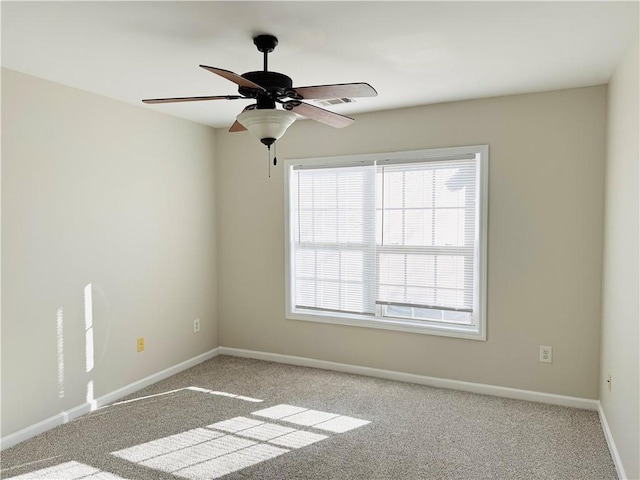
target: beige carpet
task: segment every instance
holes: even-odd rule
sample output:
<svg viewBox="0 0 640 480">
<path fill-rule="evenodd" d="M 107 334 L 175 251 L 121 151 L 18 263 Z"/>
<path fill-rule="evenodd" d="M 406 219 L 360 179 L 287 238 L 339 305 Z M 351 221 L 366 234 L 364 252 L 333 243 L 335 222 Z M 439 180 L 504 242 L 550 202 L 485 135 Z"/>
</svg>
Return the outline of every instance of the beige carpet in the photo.
<svg viewBox="0 0 640 480">
<path fill-rule="evenodd" d="M 38 479 L 155 479 L 380 479 L 612 479 L 617 477 L 596 412 L 533 403 L 260 361 L 220 356 L 154 385 L 120 401 L 2 452 L 1 478 Z"/>
</svg>

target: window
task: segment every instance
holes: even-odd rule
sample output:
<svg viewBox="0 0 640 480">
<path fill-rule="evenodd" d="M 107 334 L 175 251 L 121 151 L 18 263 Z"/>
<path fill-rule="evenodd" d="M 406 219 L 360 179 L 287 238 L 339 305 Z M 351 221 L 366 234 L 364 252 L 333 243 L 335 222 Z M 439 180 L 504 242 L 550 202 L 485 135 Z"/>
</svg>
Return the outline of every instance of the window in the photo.
<svg viewBox="0 0 640 480">
<path fill-rule="evenodd" d="M 486 224 L 488 146 L 473 146 L 382 154 L 296 160 L 287 160 L 285 174 L 286 228 L 286 310 L 287 318 L 479 339 L 486 339 Z"/>
</svg>

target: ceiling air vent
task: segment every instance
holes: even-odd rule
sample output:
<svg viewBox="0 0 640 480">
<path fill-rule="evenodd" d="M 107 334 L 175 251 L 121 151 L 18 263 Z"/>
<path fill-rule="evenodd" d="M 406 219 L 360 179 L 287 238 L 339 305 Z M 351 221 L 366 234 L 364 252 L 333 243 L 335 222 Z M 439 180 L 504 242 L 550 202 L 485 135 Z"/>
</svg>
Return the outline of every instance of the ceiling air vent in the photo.
<svg viewBox="0 0 640 480">
<path fill-rule="evenodd" d="M 316 104 L 323 106 L 330 106 L 334 105 L 348 103 L 352 103 L 356 101 L 354 99 L 348 98 L 344 97 L 346 98 L 325 99 L 321 100 L 316 100 Z"/>
</svg>

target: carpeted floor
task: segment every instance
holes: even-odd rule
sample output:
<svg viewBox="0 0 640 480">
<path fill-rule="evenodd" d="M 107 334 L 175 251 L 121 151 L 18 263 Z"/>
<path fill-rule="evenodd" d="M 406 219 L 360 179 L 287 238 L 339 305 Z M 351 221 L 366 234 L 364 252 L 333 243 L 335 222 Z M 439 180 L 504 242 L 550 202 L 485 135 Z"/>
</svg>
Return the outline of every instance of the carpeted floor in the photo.
<svg viewBox="0 0 640 480">
<path fill-rule="evenodd" d="M 2 452 L 2 478 L 147 480 L 168 479 L 374 479 L 614 479 L 616 474 L 596 412 L 473 394 L 334 372 L 224 356 L 219 356 L 134 394 L 122 400 Z"/>
</svg>

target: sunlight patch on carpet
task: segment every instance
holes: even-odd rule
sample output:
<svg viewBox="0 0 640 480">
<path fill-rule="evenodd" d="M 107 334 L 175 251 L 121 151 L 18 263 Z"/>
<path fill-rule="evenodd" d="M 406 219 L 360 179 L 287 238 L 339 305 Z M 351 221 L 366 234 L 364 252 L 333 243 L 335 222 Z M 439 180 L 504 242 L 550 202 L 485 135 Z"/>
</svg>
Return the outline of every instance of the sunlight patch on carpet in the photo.
<svg viewBox="0 0 640 480">
<path fill-rule="evenodd" d="M 11 480 L 50 480 L 52 479 L 61 480 L 127 480 L 121 477 L 111 473 L 102 471 L 97 468 L 74 461 L 70 461 L 55 466 L 38 470 L 14 477 Z"/>
<path fill-rule="evenodd" d="M 336 433 L 343 433 L 365 425 L 371 422 L 369 421 L 346 416 L 340 416 L 324 422 L 314 425 L 314 428 L 320 429 Z"/>
<path fill-rule="evenodd" d="M 310 445 L 324 439 L 329 438 L 325 435 L 323 435 L 305 431 L 297 431 L 280 436 L 271 440 L 269 442 L 282 446 L 295 449 Z"/>
<path fill-rule="evenodd" d="M 206 427 L 209 428 L 219 430 L 226 432 L 233 433 L 248 429 L 249 428 L 258 426 L 264 423 L 264 422 L 257 420 L 244 417 L 236 417 L 231 419 L 215 423 Z"/>
<path fill-rule="evenodd" d="M 342 415 L 303 408 L 285 404 L 275 406 L 254 412 L 253 411 L 252 415 L 269 418 L 304 426 L 310 426 L 314 428 L 336 433 L 343 433 L 368 424 L 370 421 Z"/>
<path fill-rule="evenodd" d="M 159 393 L 116 402 L 101 408 L 105 409 L 133 403 L 140 401 L 164 396 L 185 391 L 190 391 L 231 398 L 253 403 L 260 403 L 264 400 L 246 396 L 230 393 L 228 392 L 216 391 L 194 386 L 191 386 Z"/>
<path fill-rule="evenodd" d="M 241 438 L 230 435 L 226 435 L 217 439 L 163 455 L 141 462 L 141 465 L 171 473 L 175 473 L 179 470 L 220 457 L 225 456 L 234 452 L 256 445 L 255 441 Z"/>
<path fill-rule="evenodd" d="M 260 410 L 252 413 L 254 415 L 274 419 L 279 419 L 308 410 L 308 409 L 285 404 L 275 406 Z"/>
<path fill-rule="evenodd" d="M 228 455 L 210 460 L 179 471 L 175 472 L 176 475 L 192 480 L 214 479 L 238 471 L 266 460 L 272 459 L 289 451 L 288 450 L 264 444 L 257 444 L 248 448 L 228 454 Z"/>
<path fill-rule="evenodd" d="M 306 410 L 306 411 L 293 415 L 280 419 L 297 425 L 306 426 L 313 426 L 320 423 L 334 418 L 340 415 L 331 413 L 314 410 Z"/>
<path fill-rule="evenodd" d="M 155 457 L 183 449 L 218 438 L 225 435 L 221 433 L 202 428 L 199 428 L 166 437 L 118 451 L 112 452 L 112 455 L 136 463 Z"/>
<path fill-rule="evenodd" d="M 324 412 L 291 405 L 283 404 L 253 412 L 253 415 L 295 425 L 299 428 L 241 416 L 210 424 L 205 428 L 198 428 L 113 452 L 113 455 L 145 467 L 165 472 L 191 480 L 218 478 L 281 455 L 330 438 L 330 436 L 306 430 L 307 426 L 335 434 L 339 434 L 366 425 L 369 421 L 328 412 Z"/>
<path fill-rule="evenodd" d="M 239 435 L 250 438 L 263 441 L 268 441 L 286 434 L 295 432 L 296 430 L 292 428 L 274 424 L 264 423 L 263 424 L 237 432 L 237 435 Z"/>
</svg>

